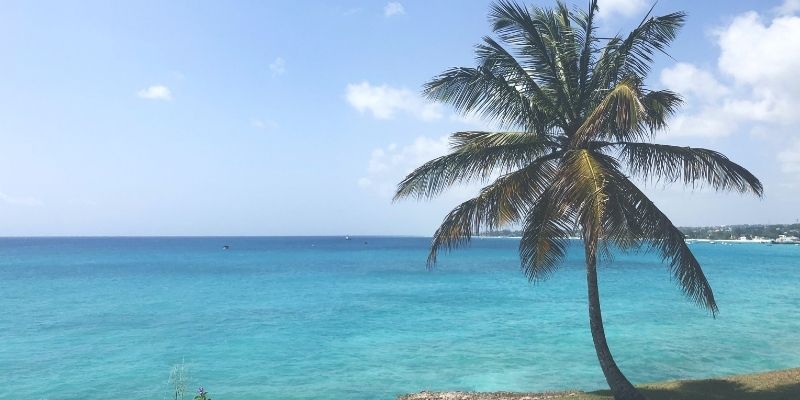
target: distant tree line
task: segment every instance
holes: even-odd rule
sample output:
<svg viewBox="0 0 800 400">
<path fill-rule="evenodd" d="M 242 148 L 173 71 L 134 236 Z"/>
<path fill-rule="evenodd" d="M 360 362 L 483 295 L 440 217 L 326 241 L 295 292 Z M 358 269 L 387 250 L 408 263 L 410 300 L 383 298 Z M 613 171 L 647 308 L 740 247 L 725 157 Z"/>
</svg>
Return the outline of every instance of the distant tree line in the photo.
<svg viewBox="0 0 800 400">
<path fill-rule="evenodd" d="M 695 239 L 709 239 L 716 240 L 737 239 L 741 237 L 745 237 L 751 239 L 758 237 L 769 239 L 774 239 L 781 235 L 800 236 L 800 224 L 796 223 L 794 224 L 771 224 L 749 225 L 732 225 L 705 227 L 681 227 L 680 229 L 688 238 Z"/>
<path fill-rule="evenodd" d="M 781 235 L 800 236 L 800 223 L 793 224 L 769 224 L 747 225 L 730 225 L 698 227 L 680 227 L 679 229 L 690 239 L 703 239 L 720 240 L 737 239 L 741 237 L 745 237 L 751 239 L 758 237 L 768 239 L 774 239 Z M 495 237 L 517 237 L 523 235 L 520 230 L 505 229 L 482 233 L 482 236 Z M 572 236 L 578 236 L 577 230 Z"/>
</svg>

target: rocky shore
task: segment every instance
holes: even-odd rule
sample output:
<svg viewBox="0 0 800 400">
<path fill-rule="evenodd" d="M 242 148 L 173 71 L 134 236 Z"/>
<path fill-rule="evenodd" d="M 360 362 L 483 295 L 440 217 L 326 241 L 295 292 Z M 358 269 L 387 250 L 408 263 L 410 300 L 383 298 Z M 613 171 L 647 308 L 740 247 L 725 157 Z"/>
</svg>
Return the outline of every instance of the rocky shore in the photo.
<svg viewBox="0 0 800 400">
<path fill-rule="evenodd" d="M 577 396 L 580 392 L 572 392 L 532 393 L 496 392 L 434 392 L 422 391 L 422 392 L 400 396 L 399 395 L 398 400 L 543 400 L 568 399 Z"/>
<path fill-rule="evenodd" d="M 652 400 L 707 400 L 711 399 L 726 400 L 779 400 L 800 399 L 800 368 L 696 380 L 679 380 L 645 384 L 638 387 L 646 397 Z M 614 400 L 608 390 L 601 390 L 592 392 L 575 391 L 530 393 L 497 392 L 489 393 L 463 392 L 422 392 L 400 396 L 397 400 Z"/>
</svg>

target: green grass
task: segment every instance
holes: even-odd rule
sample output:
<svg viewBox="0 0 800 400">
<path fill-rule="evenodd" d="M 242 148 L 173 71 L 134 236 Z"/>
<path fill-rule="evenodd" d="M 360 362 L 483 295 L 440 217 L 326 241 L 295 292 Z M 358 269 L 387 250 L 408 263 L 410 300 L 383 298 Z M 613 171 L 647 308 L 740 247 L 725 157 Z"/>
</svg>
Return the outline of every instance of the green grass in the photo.
<svg viewBox="0 0 800 400">
<path fill-rule="evenodd" d="M 800 399 L 800 368 L 763 373 L 697 380 L 670 381 L 643 385 L 638 386 L 648 399 L 653 400 L 783 400 Z M 469 394 L 465 393 L 434 393 L 410 395 L 399 399 L 418 400 L 437 400 L 441 399 L 466 400 L 507 400 L 530 399 L 565 400 L 614 400 L 608 390 L 592 392 L 572 392 L 564 394 L 480 393 Z"/>
</svg>

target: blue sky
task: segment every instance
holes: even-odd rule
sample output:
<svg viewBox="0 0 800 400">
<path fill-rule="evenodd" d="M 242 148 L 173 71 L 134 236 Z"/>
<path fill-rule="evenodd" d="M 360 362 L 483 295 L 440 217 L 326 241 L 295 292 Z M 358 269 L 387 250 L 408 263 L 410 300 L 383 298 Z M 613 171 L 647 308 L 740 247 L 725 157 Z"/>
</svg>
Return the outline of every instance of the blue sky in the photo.
<svg viewBox="0 0 800 400">
<path fill-rule="evenodd" d="M 6 1 L 0 16 L 0 138 L 0 235 L 206 235 L 431 234 L 445 213 L 475 189 L 457 189 L 430 203 L 391 203 L 388 191 L 413 167 L 446 151 L 446 133 L 486 127 L 479 121 L 454 115 L 447 107 L 423 102 L 418 95 L 421 84 L 448 67 L 473 65 L 472 46 L 490 31 L 486 19 L 489 1 L 239 1 L 235 2 L 163 1 L 114 2 Z M 719 149 L 757 174 L 766 184 L 766 198 L 760 200 L 710 192 L 654 187 L 648 192 L 680 225 L 795 222 L 800 216 L 800 132 L 795 128 L 800 118 L 800 82 L 795 78 L 800 66 L 800 0 L 778 1 L 747 0 L 718 2 L 672 0 L 658 3 L 656 14 L 685 9 L 691 17 L 668 57 L 659 58 L 649 84 L 678 90 L 687 97 L 686 107 L 659 141 Z M 645 0 L 601 0 L 603 34 L 622 33 L 639 21 L 651 3 Z"/>
</svg>

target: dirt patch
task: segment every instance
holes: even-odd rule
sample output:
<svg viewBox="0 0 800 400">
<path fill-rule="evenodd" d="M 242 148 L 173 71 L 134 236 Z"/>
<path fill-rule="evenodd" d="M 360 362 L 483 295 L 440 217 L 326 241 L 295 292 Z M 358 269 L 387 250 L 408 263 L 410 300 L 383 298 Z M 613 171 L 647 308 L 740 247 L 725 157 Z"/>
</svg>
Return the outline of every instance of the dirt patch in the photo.
<svg viewBox="0 0 800 400">
<path fill-rule="evenodd" d="M 474 392 L 430 392 L 424 391 L 418 393 L 410 394 L 398 397 L 398 400 L 540 400 L 567 399 L 577 396 L 580 392 L 537 393 L 490 392 L 486 393 Z"/>
</svg>

